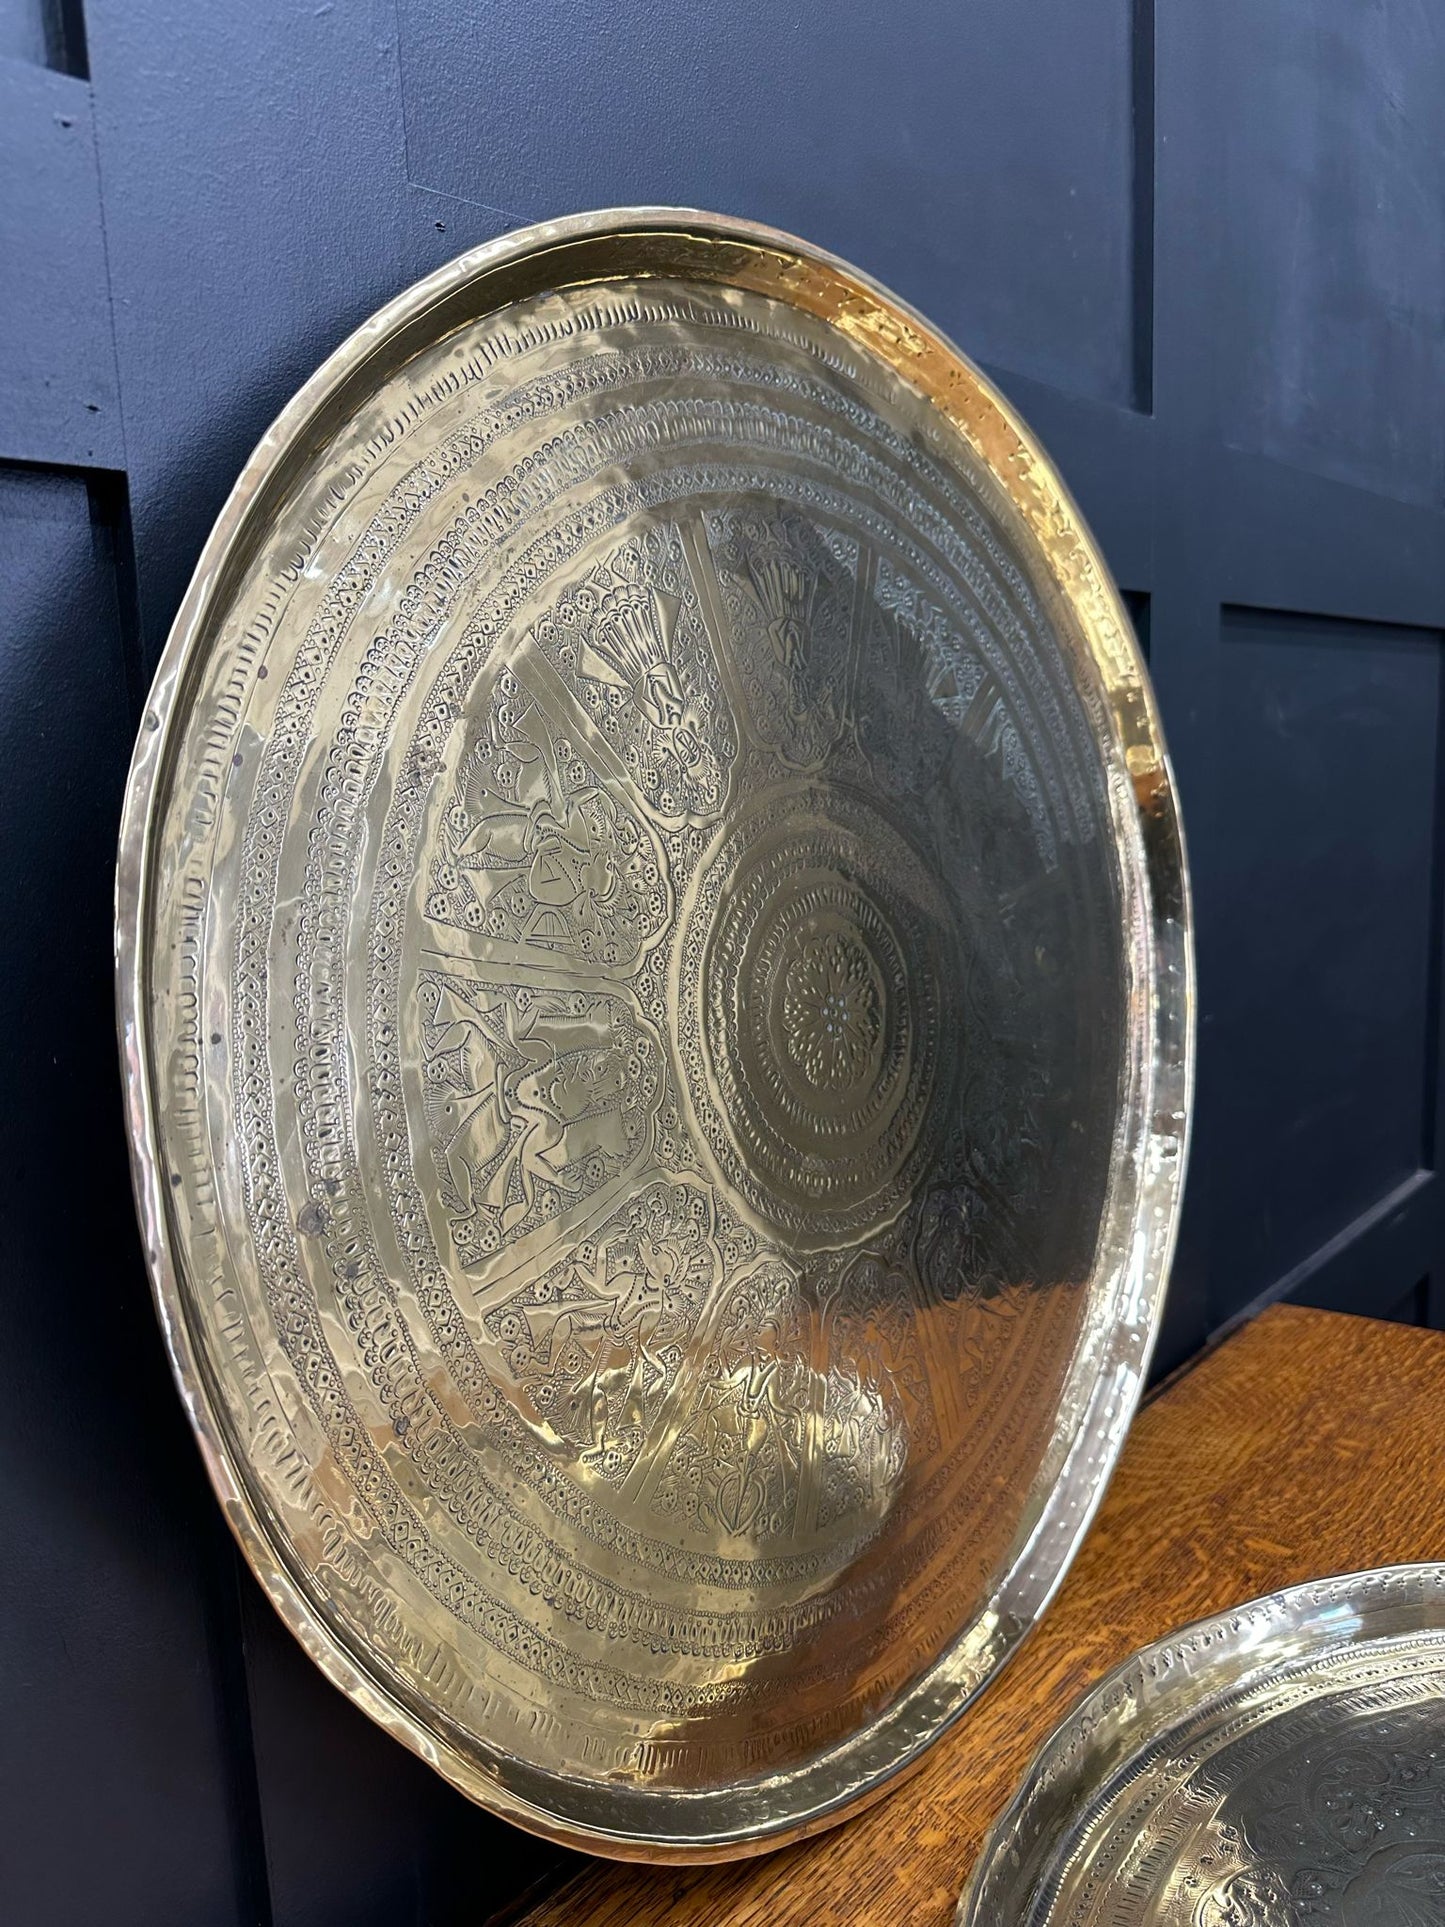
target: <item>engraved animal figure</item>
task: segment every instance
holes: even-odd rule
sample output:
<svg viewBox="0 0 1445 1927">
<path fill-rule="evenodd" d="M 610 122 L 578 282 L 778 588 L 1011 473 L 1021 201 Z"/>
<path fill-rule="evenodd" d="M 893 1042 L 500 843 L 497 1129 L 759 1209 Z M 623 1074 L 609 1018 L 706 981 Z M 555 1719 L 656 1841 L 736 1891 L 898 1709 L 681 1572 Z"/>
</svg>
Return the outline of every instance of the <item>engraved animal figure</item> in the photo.
<svg viewBox="0 0 1445 1927">
<path fill-rule="evenodd" d="M 473 743 L 445 824 L 445 851 L 433 869 L 428 915 L 512 943 L 611 965 L 632 963 L 644 943 L 663 925 L 666 897 L 659 862 L 641 828 L 565 734 L 555 728 L 509 670 L 500 677 L 491 715 Z"/>
<path fill-rule="evenodd" d="M 699 1311 L 711 1288 L 717 1264 L 710 1199 L 700 1191 L 661 1182 L 636 1200 L 595 1240 L 580 1246 L 574 1256 L 490 1315 L 486 1321 L 537 1414 L 557 1436 L 578 1447 L 580 1459 L 613 1479 L 626 1474 L 676 1373 Z"/>
<path fill-rule="evenodd" d="M 449 1215 L 453 1240 L 464 1264 L 484 1260 L 626 1166 L 645 1137 L 659 1082 L 657 1052 L 618 1004 L 577 993 L 521 993 L 432 976 L 420 985 L 428 1115 L 442 1201 Z"/>
</svg>

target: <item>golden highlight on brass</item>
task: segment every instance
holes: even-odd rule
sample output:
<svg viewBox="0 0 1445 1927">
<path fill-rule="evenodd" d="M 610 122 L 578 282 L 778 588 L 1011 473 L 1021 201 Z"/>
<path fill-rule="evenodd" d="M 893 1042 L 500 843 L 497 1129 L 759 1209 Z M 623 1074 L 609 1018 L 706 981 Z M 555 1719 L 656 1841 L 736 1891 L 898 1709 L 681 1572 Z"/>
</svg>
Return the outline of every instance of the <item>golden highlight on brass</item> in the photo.
<svg viewBox="0 0 1445 1927">
<path fill-rule="evenodd" d="M 887 1787 L 985 1684 L 1049 1600 L 1098 1501 L 1138 1397 L 1173 1243 L 1191 1092 L 1188 894 L 1169 774 L 1147 681 L 1106 570 L 1046 459 L 989 384 L 919 318 L 847 266 L 775 232 L 686 211 L 633 209 L 540 226 L 459 259 L 366 324 L 301 392 L 256 451 L 206 548 L 153 689 L 129 787 L 118 882 L 119 1012 L 139 1208 L 169 1351 L 214 1483 L 247 1555 L 284 1619 L 338 1686 L 469 1795 L 537 1832 L 608 1854 L 700 1860 L 757 1851 L 836 1821 Z"/>
</svg>

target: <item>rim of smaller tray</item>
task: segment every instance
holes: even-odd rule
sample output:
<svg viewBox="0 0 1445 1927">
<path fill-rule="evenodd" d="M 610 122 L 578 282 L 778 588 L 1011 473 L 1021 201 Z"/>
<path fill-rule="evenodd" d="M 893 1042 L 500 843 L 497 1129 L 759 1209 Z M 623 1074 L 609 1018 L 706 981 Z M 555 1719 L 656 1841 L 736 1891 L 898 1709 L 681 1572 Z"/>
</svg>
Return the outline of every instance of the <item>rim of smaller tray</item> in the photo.
<svg viewBox="0 0 1445 1927">
<path fill-rule="evenodd" d="M 1025 1873 L 1037 1809 L 1040 1831 L 1050 1842 L 1069 1837 L 1105 1781 L 1091 1771 L 1107 1753 L 1106 1776 L 1112 1779 L 1176 1727 L 1220 1698 L 1263 1683 L 1278 1666 L 1299 1664 L 1332 1651 L 1416 1631 L 1445 1631 L 1445 1562 L 1416 1562 L 1360 1570 L 1295 1584 L 1194 1621 L 1131 1653 L 1079 1697 L 1035 1753 L 1012 1800 L 987 1834 L 957 1907 L 956 1927 L 995 1927 L 999 1919 L 1018 1919 L 1016 1904 L 1036 1898 L 1042 1868 Z M 1026 1895 L 1016 1891 L 1021 1878 L 1031 1881 Z"/>
<path fill-rule="evenodd" d="M 1194 996 L 1189 879 L 1174 787 L 1154 699 L 1122 602 L 1080 513 L 1032 433 L 976 366 L 909 306 L 841 259 L 770 227 L 688 209 L 640 207 L 605 210 L 534 225 L 464 254 L 407 289 L 358 328 L 296 393 L 251 454 L 205 544 L 154 675 L 128 779 L 118 847 L 115 936 L 117 1017 L 134 1191 L 154 1298 L 170 1362 L 214 1489 L 242 1551 L 277 1611 L 322 1671 L 358 1706 L 471 1798 L 545 1838 L 614 1857 L 703 1862 L 768 1851 L 834 1824 L 888 1791 L 992 1678 L 1051 1600 L 1098 1506 L 1136 1406 L 1155 1338 L 1176 1235 L 1194 1092 Z M 983 1616 L 993 1642 L 983 1679 L 959 1640 L 882 1717 L 794 1773 L 751 1783 L 763 1820 L 716 1826 L 708 1810 L 742 1786 L 652 1794 L 683 1822 L 664 1833 L 580 1823 L 506 1784 L 494 1763 L 448 1732 L 442 1716 L 410 1701 L 373 1657 L 342 1634 L 271 1520 L 223 1426 L 204 1350 L 197 1341 L 169 1228 L 170 1188 L 163 1184 L 147 1008 L 155 821 L 164 805 L 192 689 L 233 585 L 254 555 L 268 512 L 323 442 L 338 412 L 422 347 L 529 294 L 593 281 L 667 274 L 747 286 L 807 308 L 892 369 L 970 441 L 1032 535 L 1101 678 L 1116 756 L 1131 793 L 1126 822 L 1145 911 L 1150 1095 L 1128 1153 L 1138 1172 L 1127 1288 L 1075 1439 L 1088 1447 L 1075 1471 L 1084 1483 L 1060 1517 L 1054 1488 L 1037 1529 Z M 1045 1537 L 1050 1558 L 1043 1577 L 1015 1598 L 1009 1583 Z M 771 1808 L 788 1779 L 814 1782 L 812 1797 Z M 798 293 L 809 275 L 813 300 Z"/>
</svg>

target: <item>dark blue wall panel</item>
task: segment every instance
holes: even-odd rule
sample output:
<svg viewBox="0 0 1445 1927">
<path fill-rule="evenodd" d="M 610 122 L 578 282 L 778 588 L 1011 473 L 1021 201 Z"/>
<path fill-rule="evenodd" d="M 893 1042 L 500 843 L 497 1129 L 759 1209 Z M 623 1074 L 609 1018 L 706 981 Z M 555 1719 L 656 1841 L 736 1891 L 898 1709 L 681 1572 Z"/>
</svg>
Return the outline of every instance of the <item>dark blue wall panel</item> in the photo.
<svg viewBox="0 0 1445 1927">
<path fill-rule="evenodd" d="M 1441 639 L 1439 635 L 1319 618 L 1229 608 L 1224 618 L 1220 836 L 1231 855 L 1222 897 L 1205 901 L 1207 958 L 1216 982 L 1216 1050 L 1230 1065 L 1215 1172 L 1230 1260 L 1216 1284 L 1218 1315 L 1259 1294 L 1408 1179 L 1424 1164 L 1433 1020 L 1431 971 Z"/>
<path fill-rule="evenodd" d="M 1445 486 L 1445 250 L 1441 244 L 1441 210 L 1445 203 L 1445 12 L 1420 0 L 1387 5 L 1367 0 L 1225 0 L 1219 6 L 1222 85 L 1233 109 L 1222 122 L 1227 279 L 1218 317 L 1224 431 L 1231 443 L 1404 499 L 1439 504 Z"/>
<path fill-rule="evenodd" d="M 109 960 L 109 905 L 114 831 L 136 713 L 128 679 L 114 562 L 117 527 L 103 486 L 74 475 L 0 467 L 0 582 L 6 609 L 0 652 L 0 899 L 7 907 L 7 938 L 0 952 L 0 1031 L 5 1036 L 6 1100 L 0 1108 L 0 1415 L 0 1546 L 0 1918 L 24 1927 L 241 1921 L 244 1890 L 233 1759 L 217 1669 L 215 1583 L 231 1556 L 160 1353 L 131 1206 L 120 1115 Z"/>
<path fill-rule="evenodd" d="M 300 382 L 366 315 L 418 275 L 505 227 L 503 219 L 412 188 L 406 179 L 395 17 L 388 4 L 297 5 L 291 0 L 258 0 L 244 7 L 119 0 L 90 10 L 89 43 L 104 180 L 117 353 L 125 395 L 127 449 L 145 639 L 154 656 L 207 529 L 251 447 Z"/>
<path fill-rule="evenodd" d="M 90 89 L 72 77 L 17 60 L 0 59 L 0 261 L 5 295 L 0 300 L 0 458 L 120 468 L 124 459 Z"/>
<path fill-rule="evenodd" d="M 771 1 L 545 0 L 507 13 L 435 0 L 399 0 L 401 69 L 409 176 L 416 182 L 532 220 L 586 206 L 668 201 L 741 213 L 805 234 L 875 272 L 983 358 L 1094 398 L 1126 405 L 1133 397 L 1134 258 L 1132 0 L 982 0 L 952 8 L 930 0 L 838 0 L 824 8 L 780 8 Z"/>
</svg>

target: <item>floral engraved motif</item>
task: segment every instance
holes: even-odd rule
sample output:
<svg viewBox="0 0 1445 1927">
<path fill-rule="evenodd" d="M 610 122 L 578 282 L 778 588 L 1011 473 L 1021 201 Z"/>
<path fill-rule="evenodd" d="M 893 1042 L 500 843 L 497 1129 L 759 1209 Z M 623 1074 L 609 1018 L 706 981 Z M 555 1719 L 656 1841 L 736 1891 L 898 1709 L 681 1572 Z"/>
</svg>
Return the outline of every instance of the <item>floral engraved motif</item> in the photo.
<svg viewBox="0 0 1445 1927">
<path fill-rule="evenodd" d="M 652 838 L 625 803 L 603 782 L 574 738 L 550 719 L 511 667 L 498 675 L 488 712 L 471 741 L 442 830 L 440 853 L 432 866 L 426 913 L 434 920 L 514 945 L 606 966 L 629 967 L 665 923 L 669 900 L 662 865 Z"/>
<path fill-rule="evenodd" d="M 1213 1758 L 1211 1772 L 1230 1781 L 1228 1796 L 1176 1865 L 1158 1917 L 1172 1927 L 1381 1927 L 1440 1927 L 1445 1921 L 1445 1749 L 1440 1742 L 1438 1687 L 1427 1698 L 1381 1706 L 1374 1685 L 1355 1683 L 1319 1693 L 1319 1680 L 1280 1686 L 1282 1705 Z M 1345 1655 L 1338 1664 L 1347 1669 L 1368 1668 L 1369 1660 Z M 1408 1690 L 1423 1692 L 1432 1675 L 1421 1673 Z M 1392 1695 L 1404 1684 L 1392 1681 L 1383 1691 Z"/>
<path fill-rule="evenodd" d="M 1270 1758 L 1251 1780 L 1251 1810 L 1243 1825 L 1253 1852 L 1265 1863 L 1297 1867 L 1290 1887 L 1301 1924 L 1344 1919 L 1348 1927 L 1374 1927 L 1374 1923 L 1445 1923 L 1445 1749 L 1440 1746 L 1436 1706 L 1430 1702 L 1377 1712 L 1326 1748 L 1300 1743 Z M 1304 1716 L 1310 1724 L 1329 1716 L 1332 1728 L 1353 1697 L 1347 1694 L 1323 1703 L 1324 1712 Z"/>
<path fill-rule="evenodd" d="M 1440 1927 L 1445 1920 L 1445 1846 L 1438 1840 L 1428 1843 L 1403 1843 L 1377 1851 L 1345 1888 L 1342 1898 L 1343 1927 Z"/>
<path fill-rule="evenodd" d="M 807 942 L 786 970 L 783 1011 L 789 1052 L 815 1084 L 825 1087 L 848 1087 L 867 1074 L 877 1053 L 880 1029 L 879 991 L 875 972 L 863 945 L 836 932 Z"/>
<path fill-rule="evenodd" d="M 880 1252 L 864 1251 L 847 1264 L 838 1287 L 828 1297 L 825 1319 L 825 1351 L 829 1361 L 818 1525 L 825 1525 L 847 1514 L 880 1509 L 892 1495 L 904 1470 L 910 1445 L 936 1442 L 935 1416 L 915 1325 L 915 1287 L 906 1267 Z"/>
<path fill-rule="evenodd" d="M 830 547 L 818 531 L 792 513 L 759 509 L 709 514 L 706 527 L 719 576 L 736 670 L 744 690 L 754 732 L 795 769 L 816 767 L 844 732 L 848 703 L 848 651 L 854 583 L 841 545 Z"/>
<path fill-rule="evenodd" d="M 711 1197 L 701 1189 L 663 1181 L 637 1196 L 595 1237 L 580 1243 L 567 1259 L 489 1315 L 486 1322 L 536 1419 L 577 1452 L 581 1462 L 616 1481 L 630 1470 L 678 1370 L 696 1319 L 714 1284 L 719 1262 Z"/>
<path fill-rule="evenodd" d="M 780 1260 L 767 1260 L 732 1288 L 699 1395 L 671 1453 L 652 1503 L 659 1512 L 679 1512 L 689 1524 L 758 1542 L 790 1531 L 807 1447 L 806 1418 L 810 1405 L 811 1376 L 807 1359 L 806 1326 L 794 1276 Z"/>
<path fill-rule="evenodd" d="M 858 705 L 858 736 L 876 780 L 887 791 L 915 796 L 935 780 L 962 730 L 990 760 L 1028 818 L 1041 857 L 1052 867 L 1057 855 L 1053 823 L 1062 799 L 1048 792 L 1001 691 L 982 661 L 977 644 L 966 639 L 943 611 L 880 560 L 865 660 L 869 667 L 866 697 Z"/>
<path fill-rule="evenodd" d="M 495 987 L 459 977 L 428 973 L 419 982 L 426 1107 L 441 1200 L 458 1260 L 465 1267 L 479 1266 L 634 1166 L 648 1145 L 662 1083 L 660 1049 L 621 1000 L 586 992 L 547 992 Z"/>
<path fill-rule="evenodd" d="M 649 803 L 661 817 L 712 816 L 721 808 L 736 747 L 734 728 L 720 689 L 716 668 L 675 530 L 649 527 L 562 592 L 533 628 L 533 640 L 616 748 Z"/>
<path fill-rule="evenodd" d="M 1297 1917 L 1288 1895 L 1269 1871 L 1252 1871 L 1233 1872 L 1215 1889 L 1201 1900 L 1194 1916 L 1198 1927 L 1294 1927 Z"/>
</svg>

